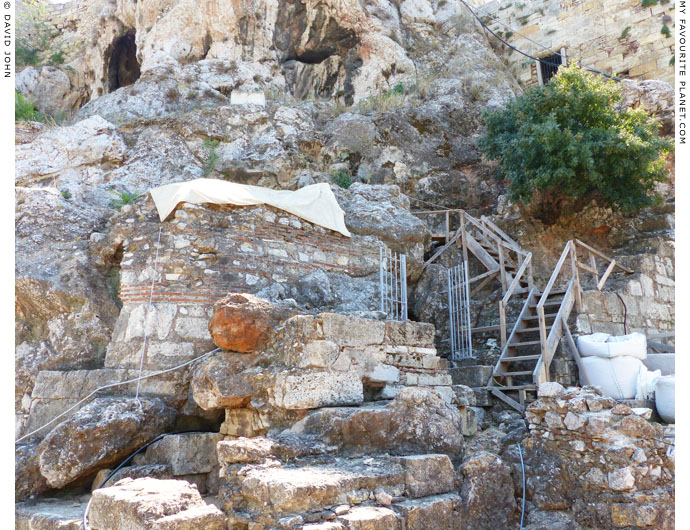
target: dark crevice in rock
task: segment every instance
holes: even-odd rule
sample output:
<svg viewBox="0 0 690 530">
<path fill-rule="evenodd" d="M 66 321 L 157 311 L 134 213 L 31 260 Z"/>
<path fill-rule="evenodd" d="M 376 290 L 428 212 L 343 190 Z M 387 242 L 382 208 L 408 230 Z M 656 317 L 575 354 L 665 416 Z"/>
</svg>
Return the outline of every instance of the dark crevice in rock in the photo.
<svg viewBox="0 0 690 530">
<path fill-rule="evenodd" d="M 134 30 L 130 30 L 124 35 L 116 39 L 111 47 L 109 47 L 109 56 L 106 60 L 108 65 L 108 91 L 112 92 L 122 87 L 130 85 L 137 81 L 140 76 L 140 65 L 136 56 L 137 50 Z"/>
</svg>

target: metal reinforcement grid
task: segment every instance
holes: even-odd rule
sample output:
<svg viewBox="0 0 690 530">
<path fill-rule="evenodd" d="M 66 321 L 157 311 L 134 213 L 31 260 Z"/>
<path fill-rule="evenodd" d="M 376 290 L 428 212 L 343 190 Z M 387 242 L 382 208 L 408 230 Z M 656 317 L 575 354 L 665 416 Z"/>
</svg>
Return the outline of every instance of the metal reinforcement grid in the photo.
<svg viewBox="0 0 690 530">
<path fill-rule="evenodd" d="M 380 311 L 386 314 L 388 320 L 406 321 L 408 317 L 407 286 L 406 277 L 406 255 L 396 253 L 385 247 L 380 247 L 380 258 L 379 262 L 380 282 L 379 288 L 380 296 Z"/>
<path fill-rule="evenodd" d="M 467 359 L 472 357 L 472 344 L 470 318 L 470 297 L 468 277 L 469 277 L 467 262 L 463 262 L 447 271 L 448 291 L 449 325 L 451 349 L 451 360 Z"/>
</svg>

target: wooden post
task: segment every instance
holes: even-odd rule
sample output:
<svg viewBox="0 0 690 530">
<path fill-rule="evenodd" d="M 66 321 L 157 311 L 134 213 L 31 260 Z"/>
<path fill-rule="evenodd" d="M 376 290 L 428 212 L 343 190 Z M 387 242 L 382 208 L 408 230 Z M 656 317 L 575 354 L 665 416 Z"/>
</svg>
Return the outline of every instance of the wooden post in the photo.
<svg viewBox="0 0 690 530">
<path fill-rule="evenodd" d="M 570 243 L 571 249 L 571 262 L 572 274 L 574 281 L 575 296 L 576 304 L 576 308 L 578 313 L 582 313 L 583 309 L 582 298 L 582 291 L 580 283 L 579 275 L 579 271 L 577 266 L 577 262 L 576 245 L 572 240 Z"/>
<path fill-rule="evenodd" d="M 589 254 L 590 262 L 590 266 L 591 266 L 593 270 L 593 274 L 595 278 L 595 283 L 598 284 L 599 280 L 597 269 L 596 259 L 593 253 L 590 250 Z"/>
<path fill-rule="evenodd" d="M 446 236 L 446 245 L 450 239 L 450 212 L 448 209 L 445 213 Z"/>
<path fill-rule="evenodd" d="M 465 212 L 463 211 L 461 215 L 461 226 L 462 236 L 463 256 L 464 262 L 467 263 L 468 261 L 467 235 L 465 223 Z"/>
<path fill-rule="evenodd" d="M 507 285 L 505 265 L 503 249 L 503 246 L 501 242 L 498 242 L 499 263 L 500 271 L 500 278 L 502 289 L 503 294 L 505 294 L 507 289 Z"/>
<path fill-rule="evenodd" d="M 500 324 L 500 329 L 501 347 L 502 351 L 505 347 L 507 342 L 507 332 L 506 309 L 502 299 L 499 302 Z"/>
</svg>

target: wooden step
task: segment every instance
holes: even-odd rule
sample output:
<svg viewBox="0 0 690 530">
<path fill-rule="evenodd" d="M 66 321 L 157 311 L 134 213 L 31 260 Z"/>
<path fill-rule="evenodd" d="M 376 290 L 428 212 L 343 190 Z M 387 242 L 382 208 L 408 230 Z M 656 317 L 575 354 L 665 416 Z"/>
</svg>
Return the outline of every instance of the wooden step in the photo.
<svg viewBox="0 0 690 530">
<path fill-rule="evenodd" d="M 519 342 L 509 343 L 508 342 L 507 347 L 514 347 L 531 346 L 540 345 L 540 340 L 535 340 L 537 341 L 531 341 Z"/>
<path fill-rule="evenodd" d="M 492 390 L 497 390 L 501 391 L 510 390 L 536 390 L 536 385 L 532 384 L 527 384 L 523 385 L 500 386 L 491 387 L 487 387 L 487 389 Z"/>
<path fill-rule="evenodd" d="M 526 375 L 532 375 L 534 371 L 531 370 L 527 371 L 505 372 L 501 372 L 499 371 L 494 373 L 493 376 L 499 377 Z"/>
<path fill-rule="evenodd" d="M 561 305 L 562 301 L 563 300 L 553 301 L 548 301 L 548 300 L 544 303 L 544 307 L 556 307 Z M 529 305 L 530 308 L 536 308 L 538 304 L 534 303 Z"/>
<path fill-rule="evenodd" d="M 507 357 L 500 360 L 500 362 L 518 362 L 534 360 L 540 359 L 541 355 L 528 355 L 526 356 L 519 356 Z"/>
<path fill-rule="evenodd" d="M 522 319 L 523 321 L 532 320 L 538 320 L 539 317 L 535 315 L 536 316 L 531 316 L 523 317 Z M 557 313 L 552 313 L 554 314 L 545 314 L 545 318 L 553 318 L 557 316 Z"/>
<path fill-rule="evenodd" d="M 528 333 L 537 332 L 541 329 L 538 327 L 533 327 L 531 328 L 525 328 L 520 330 L 516 330 L 516 333 Z M 547 324 L 546 329 L 547 331 L 551 329 L 553 327 Z"/>
</svg>

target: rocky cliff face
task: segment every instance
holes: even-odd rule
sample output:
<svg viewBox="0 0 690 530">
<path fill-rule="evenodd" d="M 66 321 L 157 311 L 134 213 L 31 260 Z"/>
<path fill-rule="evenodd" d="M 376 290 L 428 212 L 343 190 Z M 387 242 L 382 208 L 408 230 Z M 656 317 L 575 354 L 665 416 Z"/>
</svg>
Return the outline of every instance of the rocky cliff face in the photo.
<svg viewBox="0 0 690 530">
<path fill-rule="evenodd" d="M 213 432 L 166 438 L 113 477 L 119 487 L 96 494 L 94 525 L 106 528 L 115 515 L 134 528 L 226 527 L 235 528 L 479 528 L 511 526 L 517 521 L 515 474 L 497 453 L 526 434 L 525 422 L 497 408 L 485 418 L 471 389 L 451 384 L 446 361 L 435 354 L 447 328 L 444 287 L 448 255 L 421 273 L 433 230 L 410 211 L 454 206 L 489 214 L 522 243 L 543 249 L 543 262 L 554 261 L 547 227 L 524 223 L 517 208 L 507 203 L 475 147 L 483 108 L 499 106 L 518 89 L 468 11 L 456 0 L 299 2 L 287 0 L 210 1 L 73 0 L 58 15 L 61 33 L 51 44 L 65 50 L 66 65 L 27 67 L 17 75 L 17 88 L 44 112 L 71 115 L 61 126 L 18 122 L 16 132 L 16 432 L 26 438 L 17 450 L 17 493 L 19 500 L 64 487 L 78 495 L 97 473 L 98 485 L 118 460 L 161 432 L 192 429 Z M 291 191 L 312 183 L 329 182 L 353 235 L 350 240 L 270 207 L 246 208 L 181 205 L 165 223 L 158 222 L 148 189 L 201 176 Z M 213 306 L 228 291 L 239 292 L 226 305 L 252 293 L 279 304 L 285 314 L 266 320 L 260 308 L 245 318 L 242 337 L 198 364 L 136 382 L 142 352 L 146 351 L 143 376 L 175 366 L 213 348 Z M 438 326 L 385 324 L 378 313 L 378 248 L 383 245 L 407 255 L 411 313 Z M 79 527 L 83 504 L 57 518 L 41 503 L 19 507 L 23 528 Z M 628 245 L 628 226 L 644 222 L 594 210 L 612 229 L 606 245 Z M 668 237 L 670 210 L 649 212 L 654 236 Z M 101 385 L 131 381 L 100 393 L 93 403 L 79 403 Z M 197 491 L 214 493 L 225 513 L 202 502 Z M 247 345 L 251 330 L 263 325 L 262 343 Z M 477 301 L 480 313 L 497 301 Z M 646 102 L 644 89 L 628 99 Z M 237 329 L 235 316 L 223 329 Z M 658 107 L 667 120 L 668 104 Z"/>
</svg>

